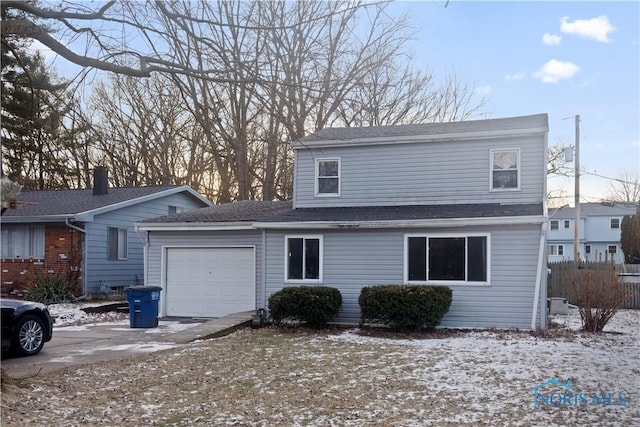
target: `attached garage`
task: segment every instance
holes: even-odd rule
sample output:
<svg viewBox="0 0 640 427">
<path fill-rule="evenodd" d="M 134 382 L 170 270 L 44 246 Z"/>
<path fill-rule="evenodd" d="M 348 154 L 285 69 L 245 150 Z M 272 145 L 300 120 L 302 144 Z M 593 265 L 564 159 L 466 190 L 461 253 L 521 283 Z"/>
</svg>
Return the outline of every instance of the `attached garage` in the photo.
<svg viewBox="0 0 640 427">
<path fill-rule="evenodd" d="M 165 261 L 166 271 L 165 275 L 164 298 L 167 316 L 204 317 L 218 317 L 239 312 L 256 310 L 255 247 L 170 247 L 165 249 Z"/>
</svg>

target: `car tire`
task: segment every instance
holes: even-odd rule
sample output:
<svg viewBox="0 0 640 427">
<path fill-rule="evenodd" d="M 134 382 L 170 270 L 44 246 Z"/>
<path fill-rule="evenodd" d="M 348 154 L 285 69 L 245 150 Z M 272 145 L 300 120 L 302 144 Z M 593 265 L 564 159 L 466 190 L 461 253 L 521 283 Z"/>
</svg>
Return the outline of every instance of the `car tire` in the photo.
<svg viewBox="0 0 640 427">
<path fill-rule="evenodd" d="M 21 356 L 29 356 L 37 354 L 43 348 L 45 341 L 45 326 L 43 321 L 38 317 L 34 315 L 26 315 L 19 320 L 13 334 L 11 346 L 11 351 L 15 354 Z"/>
</svg>

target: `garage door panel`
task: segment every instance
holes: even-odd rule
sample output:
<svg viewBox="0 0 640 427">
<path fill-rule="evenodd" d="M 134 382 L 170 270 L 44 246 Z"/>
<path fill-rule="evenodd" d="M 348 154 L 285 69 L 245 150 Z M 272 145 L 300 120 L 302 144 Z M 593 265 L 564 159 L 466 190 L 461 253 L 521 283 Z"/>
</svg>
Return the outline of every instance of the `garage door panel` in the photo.
<svg viewBox="0 0 640 427">
<path fill-rule="evenodd" d="M 217 317 L 237 312 L 255 309 L 255 260 L 253 248 L 168 248 L 167 252 L 166 265 L 166 302 L 167 316 Z"/>
</svg>

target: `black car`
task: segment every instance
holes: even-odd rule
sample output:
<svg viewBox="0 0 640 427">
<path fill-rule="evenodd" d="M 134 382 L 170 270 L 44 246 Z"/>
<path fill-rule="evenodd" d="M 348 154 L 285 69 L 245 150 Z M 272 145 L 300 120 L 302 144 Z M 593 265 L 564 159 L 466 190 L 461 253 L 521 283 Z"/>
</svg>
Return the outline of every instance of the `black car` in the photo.
<svg viewBox="0 0 640 427">
<path fill-rule="evenodd" d="M 37 354 L 43 347 L 45 343 L 51 340 L 54 321 L 45 305 L 37 302 L 6 299 L 0 299 L 1 311 L 1 338 L 2 352 L 10 353 L 21 356 L 28 356 Z"/>
</svg>

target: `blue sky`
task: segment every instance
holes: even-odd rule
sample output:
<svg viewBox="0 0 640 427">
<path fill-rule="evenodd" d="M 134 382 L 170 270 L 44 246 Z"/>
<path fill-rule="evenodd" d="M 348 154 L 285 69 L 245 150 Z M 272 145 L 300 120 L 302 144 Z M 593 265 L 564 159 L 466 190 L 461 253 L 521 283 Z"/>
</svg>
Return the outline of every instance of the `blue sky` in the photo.
<svg viewBox="0 0 640 427">
<path fill-rule="evenodd" d="M 549 145 L 573 146 L 575 138 L 574 116 L 580 114 L 581 202 L 591 202 L 606 198 L 614 181 L 600 177 L 619 178 L 624 172 L 640 177 L 640 1 L 575 1 L 567 2 L 545 1 L 502 1 L 422 0 L 394 2 L 387 10 L 391 14 L 408 14 L 417 30 L 411 45 L 416 67 L 427 67 L 440 79 L 455 72 L 459 80 L 476 87 L 478 95 L 486 95 L 487 103 L 480 118 L 494 118 L 543 113 L 549 114 Z M 568 202 L 573 203 L 574 178 L 556 177 L 548 180 L 550 190 L 561 191 Z M 74 67 L 67 62 L 55 61 L 55 65 L 62 74 L 73 75 Z"/>
<path fill-rule="evenodd" d="M 573 145 L 575 138 L 575 114 L 581 115 L 580 138 L 580 161 L 582 170 L 617 179 L 624 171 L 640 176 L 640 2 L 541 2 L 492 2 L 451 0 L 445 8 L 446 1 L 407 1 L 394 3 L 389 11 L 400 14 L 408 13 L 419 29 L 412 47 L 417 65 L 429 67 L 438 77 L 455 72 L 459 79 L 474 85 L 480 93 L 486 94 L 488 102 L 484 110 L 493 118 L 542 113 L 549 113 L 549 145 Z M 581 177 L 581 202 L 594 202 L 607 195 L 612 181 L 587 174 Z M 563 189 L 573 204 L 573 178 L 554 178 L 549 180 L 549 189 Z"/>
</svg>

